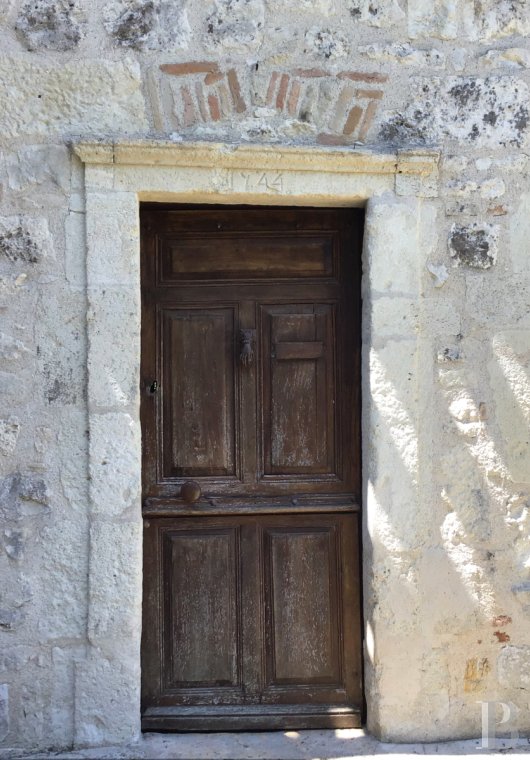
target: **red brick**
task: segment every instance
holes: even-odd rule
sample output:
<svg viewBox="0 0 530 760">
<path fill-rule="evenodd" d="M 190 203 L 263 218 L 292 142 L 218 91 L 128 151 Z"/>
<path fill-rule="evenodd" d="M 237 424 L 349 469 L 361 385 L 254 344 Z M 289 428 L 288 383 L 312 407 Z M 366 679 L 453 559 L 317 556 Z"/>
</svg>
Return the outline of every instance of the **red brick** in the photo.
<svg viewBox="0 0 530 760">
<path fill-rule="evenodd" d="M 183 104 L 183 125 L 186 127 L 190 126 L 195 123 L 197 119 L 194 105 L 192 97 L 190 92 L 187 87 L 181 87 L 181 93 Z"/>
<path fill-rule="evenodd" d="M 284 106 L 289 80 L 289 74 L 283 74 L 281 78 L 276 100 L 276 108 L 282 110 Z"/>
<path fill-rule="evenodd" d="M 356 92 L 356 97 L 362 98 L 373 99 L 381 99 L 383 95 L 383 91 L 379 90 L 358 89 Z"/>
<path fill-rule="evenodd" d="M 234 104 L 236 112 L 242 113 L 246 111 L 246 105 L 241 95 L 238 78 L 235 69 L 230 69 L 227 74 L 227 78 L 230 91 Z"/>
<path fill-rule="evenodd" d="M 279 72 L 273 72 L 271 75 L 267 92 L 266 99 L 266 105 L 272 106 L 273 102 L 276 84 L 279 76 Z"/>
<path fill-rule="evenodd" d="M 310 69 L 296 69 L 292 72 L 293 76 L 297 76 L 303 78 L 314 78 L 329 77 L 333 75 L 321 69 L 312 68 Z"/>
<path fill-rule="evenodd" d="M 343 134 L 348 135 L 352 134 L 357 127 L 361 118 L 363 114 L 363 108 L 357 105 L 350 110 L 343 129 Z"/>
<path fill-rule="evenodd" d="M 208 103 L 212 121 L 218 121 L 221 117 L 218 98 L 215 95 L 211 94 L 208 97 Z"/>
<path fill-rule="evenodd" d="M 345 71 L 341 72 L 337 75 L 339 79 L 348 79 L 355 81 L 370 83 L 382 83 L 387 81 L 388 76 L 383 74 L 375 73 L 353 72 Z"/>
<path fill-rule="evenodd" d="M 224 78 L 224 74 L 219 72 L 212 72 L 208 74 L 207 74 L 203 82 L 207 85 L 211 85 L 220 81 Z"/>
<path fill-rule="evenodd" d="M 220 104 L 221 116 L 228 116 L 232 110 L 230 100 L 228 89 L 225 84 L 220 84 L 217 90 L 219 98 Z"/>
<path fill-rule="evenodd" d="M 371 124 L 377 110 L 378 106 L 377 101 L 371 100 L 366 107 L 364 116 L 361 127 L 359 133 L 359 140 L 364 141 L 367 135 L 368 130 Z"/>
<path fill-rule="evenodd" d="M 301 90 L 301 84 L 298 80 L 292 81 L 292 84 L 287 103 L 287 108 L 289 115 L 294 116 L 296 115 L 299 98 Z"/>
<path fill-rule="evenodd" d="M 172 75 L 179 76 L 190 74 L 219 72 L 219 66 L 214 62 L 185 62 L 187 63 L 173 64 L 164 64 L 159 67 L 161 72 Z"/>
<path fill-rule="evenodd" d="M 490 213 L 494 216 L 502 216 L 508 214 L 508 207 L 502 204 L 499 204 L 488 208 L 488 213 Z"/>
<path fill-rule="evenodd" d="M 196 82 L 195 87 L 195 93 L 201 117 L 203 121 L 209 121 L 209 114 L 207 110 L 205 101 L 204 96 L 203 86 L 201 82 Z"/>
</svg>

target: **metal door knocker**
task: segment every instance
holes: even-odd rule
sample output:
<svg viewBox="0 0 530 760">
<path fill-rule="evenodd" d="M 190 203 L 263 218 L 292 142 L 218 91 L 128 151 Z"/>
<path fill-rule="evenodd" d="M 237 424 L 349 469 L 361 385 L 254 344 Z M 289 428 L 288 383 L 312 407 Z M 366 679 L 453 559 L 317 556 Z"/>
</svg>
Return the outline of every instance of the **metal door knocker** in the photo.
<svg viewBox="0 0 530 760">
<path fill-rule="evenodd" d="M 242 329 L 240 332 L 240 342 L 241 344 L 240 359 L 242 366 L 249 366 L 252 364 L 254 357 L 254 349 L 256 334 L 256 329 Z"/>
</svg>

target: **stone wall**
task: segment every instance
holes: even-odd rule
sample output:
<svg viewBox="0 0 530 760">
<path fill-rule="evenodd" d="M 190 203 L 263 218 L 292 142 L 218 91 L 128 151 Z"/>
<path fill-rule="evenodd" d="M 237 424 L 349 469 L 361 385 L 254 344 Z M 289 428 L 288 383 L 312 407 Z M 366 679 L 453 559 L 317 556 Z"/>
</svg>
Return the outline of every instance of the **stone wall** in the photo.
<svg viewBox="0 0 530 760">
<path fill-rule="evenodd" d="M 89 728 L 77 726 L 74 703 L 89 700 L 99 684 L 82 677 L 95 636 L 88 619 L 89 534 L 95 530 L 89 508 L 84 170 L 69 146 L 75 138 L 202 140 L 273 144 L 370 146 L 380 151 L 435 145 L 441 149 L 440 187 L 425 190 L 429 244 L 419 271 L 408 266 L 406 240 L 419 219 L 413 176 L 398 180 L 400 201 L 376 198 L 370 217 L 393 218 L 387 239 L 372 251 L 367 229 L 367 261 L 380 289 L 372 314 L 380 339 L 369 351 L 370 393 L 379 416 L 372 419 L 374 439 L 386 435 L 387 447 L 375 450 L 367 467 L 366 494 L 379 508 L 367 526 L 367 598 L 371 611 L 366 653 L 377 665 L 370 689 L 377 707 L 369 717 L 370 727 L 384 737 L 405 740 L 474 736 L 480 734 L 480 700 L 513 702 L 512 728 L 530 732 L 530 267 L 530 200 L 529 163 L 530 1 L 521 0 L 219 0 L 198 3 L 163 0 L 0 0 L 0 359 L 0 547 L 0 737 L 5 747 L 68 747 L 77 739 L 97 743 L 105 716 L 95 716 Z M 425 504 L 420 514 L 390 509 L 419 488 Z M 423 348 L 407 361 L 409 345 L 401 339 L 405 328 Z M 389 451 L 398 452 L 401 468 L 389 467 Z M 409 294 L 419 284 L 422 298 L 419 304 Z M 114 663 L 102 657 L 101 674 Z"/>
</svg>

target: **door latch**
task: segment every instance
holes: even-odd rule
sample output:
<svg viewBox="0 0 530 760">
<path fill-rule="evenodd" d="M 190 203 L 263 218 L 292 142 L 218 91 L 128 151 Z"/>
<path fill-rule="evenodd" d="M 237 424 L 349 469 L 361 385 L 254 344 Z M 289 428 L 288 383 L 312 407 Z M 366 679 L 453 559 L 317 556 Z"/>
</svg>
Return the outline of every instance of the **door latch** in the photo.
<svg viewBox="0 0 530 760">
<path fill-rule="evenodd" d="M 158 390 L 158 381 L 156 380 L 154 380 L 151 384 L 149 388 L 149 392 L 152 394 L 155 394 Z"/>
</svg>

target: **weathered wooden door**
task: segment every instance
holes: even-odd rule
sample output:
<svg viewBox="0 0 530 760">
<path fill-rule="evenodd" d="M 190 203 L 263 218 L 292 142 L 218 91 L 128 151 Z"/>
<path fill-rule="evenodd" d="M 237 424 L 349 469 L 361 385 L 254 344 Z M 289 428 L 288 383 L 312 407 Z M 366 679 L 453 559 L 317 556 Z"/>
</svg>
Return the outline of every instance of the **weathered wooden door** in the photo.
<svg viewBox="0 0 530 760">
<path fill-rule="evenodd" d="M 142 663 L 142 725 L 144 730 L 213 730 L 359 726 L 362 700 L 359 532 L 360 514 L 360 256 L 363 214 L 360 210 L 220 207 L 167 207 L 153 204 L 142 206 L 142 404 L 145 540 Z"/>
</svg>

